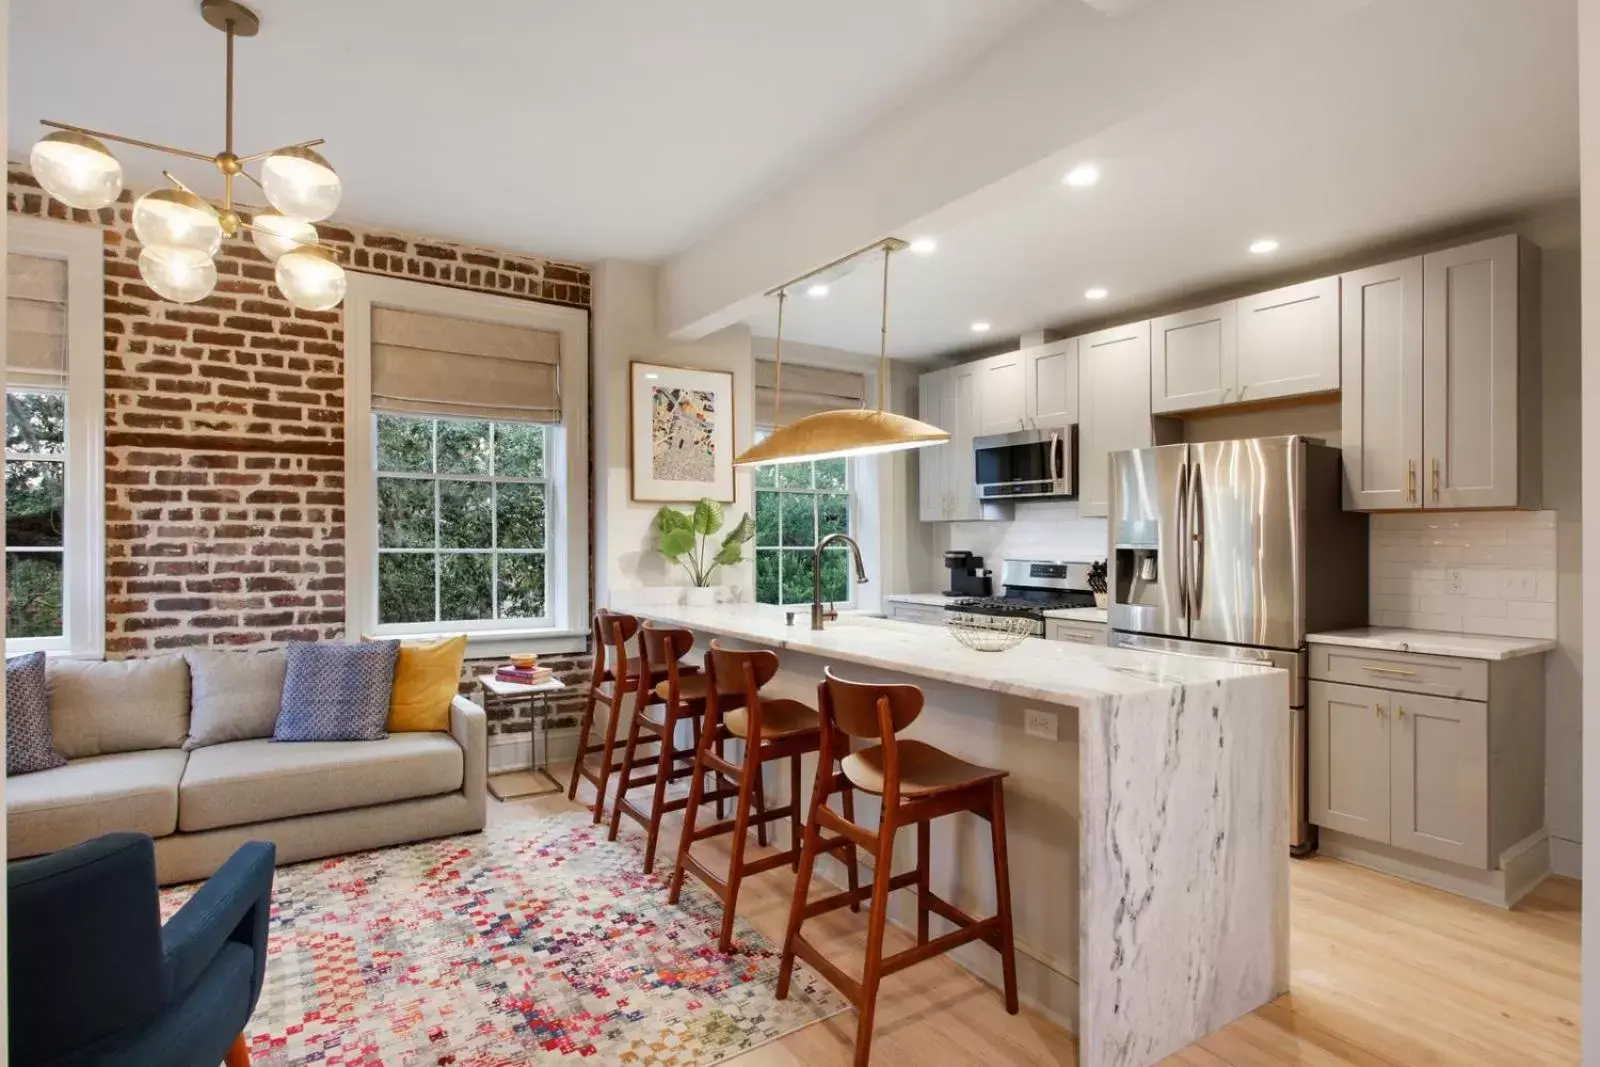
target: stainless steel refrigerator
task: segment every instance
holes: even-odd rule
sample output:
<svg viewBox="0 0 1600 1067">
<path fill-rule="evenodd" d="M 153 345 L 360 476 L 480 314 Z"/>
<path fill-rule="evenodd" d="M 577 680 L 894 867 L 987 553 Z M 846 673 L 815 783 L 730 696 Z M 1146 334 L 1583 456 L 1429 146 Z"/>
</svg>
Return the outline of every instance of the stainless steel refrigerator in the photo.
<svg viewBox="0 0 1600 1067">
<path fill-rule="evenodd" d="M 1366 515 L 1342 510 L 1340 450 L 1297 435 L 1139 449 L 1111 454 L 1109 530 L 1109 621 L 1112 645 L 1266 663 L 1289 671 L 1285 707 L 1291 718 L 1291 842 L 1297 854 L 1315 844 L 1308 821 L 1306 787 L 1306 634 L 1367 624 L 1368 544 Z"/>
</svg>

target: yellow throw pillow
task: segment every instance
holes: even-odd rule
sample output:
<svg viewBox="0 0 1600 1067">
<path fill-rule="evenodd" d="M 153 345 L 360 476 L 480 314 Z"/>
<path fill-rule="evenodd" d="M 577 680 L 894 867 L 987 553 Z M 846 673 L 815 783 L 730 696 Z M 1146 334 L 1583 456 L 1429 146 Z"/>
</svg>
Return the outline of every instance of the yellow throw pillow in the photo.
<svg viewBox="0 0 1600 1067">
<path fill-rule="evenodd" d="M 396 665 L 387 728 L 391 732 L 449 731 L 449 706 L 457 694 L 468 639 L 464 634 L 431 642 L 401 643 Z"/>
</svg>

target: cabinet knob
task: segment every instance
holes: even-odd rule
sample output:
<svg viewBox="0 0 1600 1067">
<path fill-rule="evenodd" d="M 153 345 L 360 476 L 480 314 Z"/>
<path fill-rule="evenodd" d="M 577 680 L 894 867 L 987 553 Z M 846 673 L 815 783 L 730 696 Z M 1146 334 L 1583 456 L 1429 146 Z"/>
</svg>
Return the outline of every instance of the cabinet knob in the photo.
<svg viewBox="0 0 1600 1067">
<path fill-rule="evenodd" d="M 1381 704 L 1375 703 L 1373 706 L 1375 716 L 1379 721 L 1383 721 L 1384 715 Z"/>
<path fill-rule="evenodd" d="M 1402 705 L 1397 705 L 1397 717 L 1399 721 L 1404 722 L 1405 718 L 1405 713 Z"/>
<path fill-rule="evenodd" d="M 1416 500 L 1416 463 L 1414 459 L 1410 459 L 1407 464 L 1408 468 L 1407 478 L 1406 503 L 1414 503 Z"/>
<path fill-rule="evenodd" d="M 1431 457 L 1431 491 L 1433 501 L 1437 503 L 1440 499 L 1440 471 L 1438 457 Z"/>
</svg>

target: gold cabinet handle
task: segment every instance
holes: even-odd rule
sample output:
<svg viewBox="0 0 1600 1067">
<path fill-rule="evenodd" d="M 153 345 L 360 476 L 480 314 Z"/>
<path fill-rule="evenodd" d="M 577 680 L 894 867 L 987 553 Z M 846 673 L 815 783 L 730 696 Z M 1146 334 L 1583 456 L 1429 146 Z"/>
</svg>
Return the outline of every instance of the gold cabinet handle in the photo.
<svg viewBox="0 0 1600 1067">
<path fill-rule="evenodd" d="M 1403 706 L 1397 705 L 1397 719 L 1403 723 L 1405 719 L 1405 714 Z"/>
<path fill-rule="evenodd" d="M 1376 718 L 1381 722 L 1384 718 L 1383 710 L 1380 704 L 1374 703 L 1373 708 Z"/>
<path fill-rule="evenodd" d="M 1414 459 L 1408 461 L 1408 466 L 1406 500 L 1408 503 L 1415 502 L 1416 498 L 1415 485 L 1416 487 L 1416 464 Z"/>
<path fill-rule="evenodd" d="M 1439 462 L 1437 457 L 1431 457 L 1431 491 L 1433 501 L 1437 503 L 1440 499 L 1440 475 Z"/>
<path fill-rule="evenodd" d="M 1371 673 L 1383 674 L 1406 677 L 1414 677 L 1417 672 L 1413 670 L 1409 669 L 1394 667 L 1388 667 L 1372 665 L 1364 665 L 1364 669 Z"/>
</svg>

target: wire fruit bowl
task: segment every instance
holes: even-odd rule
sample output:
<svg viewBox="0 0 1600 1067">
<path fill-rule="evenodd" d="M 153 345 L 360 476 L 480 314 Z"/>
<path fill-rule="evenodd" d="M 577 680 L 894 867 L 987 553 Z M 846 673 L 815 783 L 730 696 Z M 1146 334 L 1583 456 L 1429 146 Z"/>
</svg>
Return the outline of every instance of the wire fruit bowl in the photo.
<svg viewBox="0 0 1600 1067">
<path fill-rule="evenodd" d="M 1017 617 L 1000 617 L 993 620 L 992 625 L 978 626 L 952 620 L 945 623 L 951 635 L 968 648 L 984 652 L 1002 652 L 1014 648 L 1027 638 L 1036 635 L 1035 624 L 1032 619 Z"/>
</svg>

